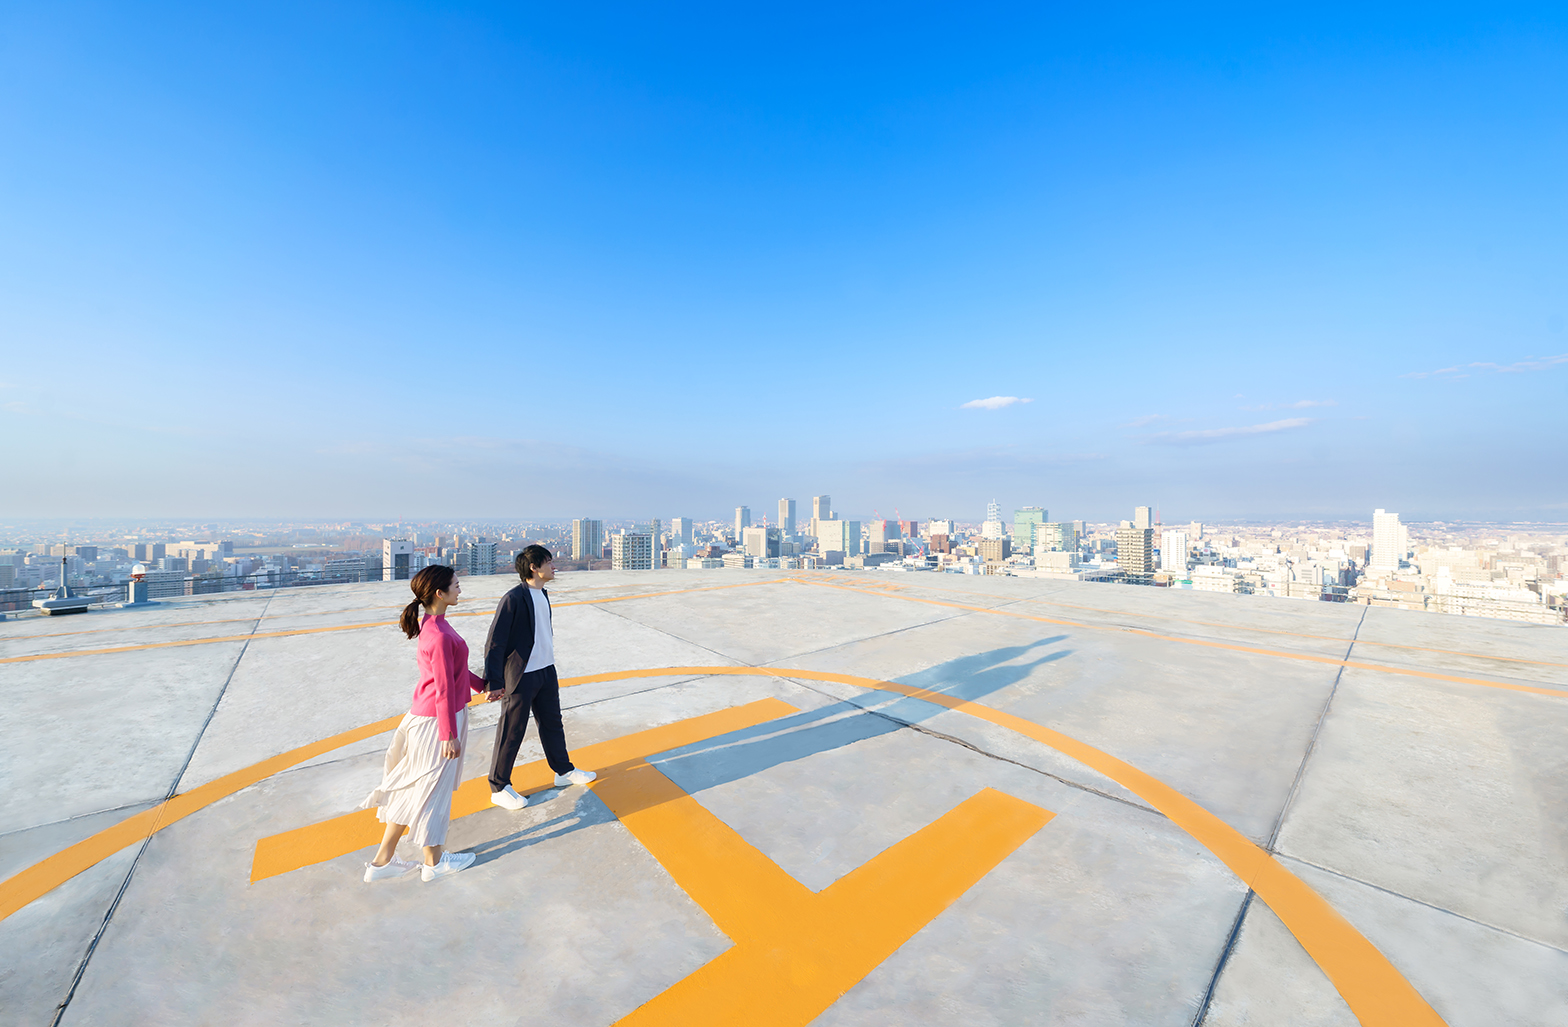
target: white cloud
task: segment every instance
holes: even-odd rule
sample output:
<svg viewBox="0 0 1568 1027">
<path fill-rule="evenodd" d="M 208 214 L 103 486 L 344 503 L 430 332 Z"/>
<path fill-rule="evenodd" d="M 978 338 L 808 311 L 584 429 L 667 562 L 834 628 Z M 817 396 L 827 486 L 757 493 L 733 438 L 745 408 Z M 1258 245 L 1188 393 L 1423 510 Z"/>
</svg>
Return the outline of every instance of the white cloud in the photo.
<svg viewBox="0 0 1568 1027">
<path fill-rule="evenodd" d="M 1339 405 L 1334 399 L 1318 400 L 1304 399 L 1293 403 L 1279 404 L 1264 404 L 1239 408 L 1245 411 L 1264 411 L 1276 409 L 1304 409 L 1322 407 L 1331 407 Z"/>
<path fill-rule="evenodd" d="M 997 410 L 1014 404 L 1034 402 L 1032 398 L 1023 398 L 1012 396 L 994 396 L 989 398 L 970 401 L 961 405 L 960 409 L 976 409 Z"/>
<path fill-rule="evenodd" d="M 1141 416 L 1126 424 L 1122 427 L 1131 428 L 1143 427 L 1160 420 L 1168 419 L 1167 415 L 1151 414 Z"/>
<path fill-rule="evenodd" d="M 1184 446 L 1208 444 L 1232 439 L 1279 432 L 1305 427 L 1314 421 L 1309 418 L 1291 418 L 1256 425 L 1176 432 L 1163 432 L 1152 435 L 1143 440 L 1145 444 L 1154 444 Z"/>
<path fill-rule="evenodd" d="M 1559 365 L 1568 364 L 1568 353 L 1538 358 L 1532 356 L 1509 365 L 1501 365 L 1491 362 L 1473 362 L 1425 372 L 1412 372 L 1399 376 L 1405 378 L 1423 379 L 1434 377 L 1453 380 L 1469 377 L 1472 369 L 1478 372 L 1519 373 L 1547 370 Z"/>
</svg>

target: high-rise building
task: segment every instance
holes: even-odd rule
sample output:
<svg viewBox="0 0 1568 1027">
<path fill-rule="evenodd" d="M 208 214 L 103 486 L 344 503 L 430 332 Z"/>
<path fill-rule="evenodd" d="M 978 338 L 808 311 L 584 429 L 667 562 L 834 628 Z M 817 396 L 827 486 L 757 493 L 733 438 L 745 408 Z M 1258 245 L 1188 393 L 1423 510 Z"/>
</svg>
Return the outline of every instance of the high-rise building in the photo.
<svg viewBox="0 0 1568 1027">
<path fill-rule="evenodd" d="M 1201 522 L 1197 521 L 1192 521 L 1189 527 L 1189 535 L 1191 542 L 1203 539 L 1203 526 Z"/>
<path fill-rule="evenodd" d="M 1135 507 L 1135 515 L 1133 521 L 1133 527 L 1136 529 L 1153 529 L 1152 511 L 1150 507 L 1146 506 Z"/>
<path fill-rule="evenodd" d="M 1047 520 L 1047 512 L 1044 508 L 1034 507 L 1026 507 L 1015 510 L 1012 534 L 1012 551 L 1020 553 L 1032 553 L 1036 545 L 1038 528 Z"/>
<path fill-rule="evenodd" d="M 986 520 L 982 523 L 981 538 L 986 539 L 995 539 L 1004 537 L 1006 530 L 1005 526 L 1000 517 L 1000 506 L 994 499 L 988 503 Z"/>
<path fill-rule="evenodd" d="M 382 562 L 383 580 L 387 581 L 408 580 L 411 576 L 411 567 L 415 544 L 410 539 L 383 539 Z"/>
<path fill-rule="evenodd" d="M 940 534 L 950 538 L 954 533 L 954 522 L 950 519 L 943 520 L 933 519 L 928 522 L 927 531 L 928 537 Z"/>
<path fill-rule="evenodd" d="M 1405 527 L 1401 524 L 1398 513 L 1389 513 L 1382 509 L 1376 509 L 1374 515 L 1372 550 L 1370 564 L 1372 568 L 1389 571 L 1397 570 L 1408 551 L 1408 537 Z"/>
<path fill-rule="evenodd" d="M 734 535 L 737 540 L 742 539 L 744 530 L 751 525 L 751 514 L 748 506 L 740 506 L 736 508 L 734 524 Z"/>
<path fill-rule="evenodd" d="M 1078 533 L 1071 523 L 1048 522 L 1040 525 L 1037 530 L 1035 544 L 1036 549 L 1043 547 L 1048 551 L 1078 553 Z"/>
<path fill-rule="evenodd" d="M 1081 539 L 1087 534 L 1085 521 L 1081 520 L 1075 520 L 1070 522 L 1074 533 L 1077 538 Z"/>
<path fill-rule="evenodd" d="M 785 535 L 794 535 L 796 530 L 796 503 L 794 499 L 781 498 L 778 502 L 778 526 Z"/>
<path fill-rule="evenodd" d="M 647 533 L 651 540 L 651 547 L 650 566 L 655 569 L 664 566 L 663 549 L 663 533 L 661 520 L 654 519 L 645 523 L 640 523 L 635 526 L 638 533 Z"/>
<path fill-rule="evenodd" d="M 818 521 L 818 549 L 824 555 L 835 553 L 850 556 L 861 555 L 861 526 L 859 521 L 837 520 Z"/>
<path fill-rule="evenodd" d="M 653 543 L 650 534 L 636 532 L 630 533 L 620 532 L 611 536 L 612 568 L 619 570 L 653 570 Z"/>
<path fill-rule="evenodd" d="M 603 541 L 601 520 L 574 519 L 572 523 L 572 559 L 577 560 L 596 560 L 602 558 Z"/>
<path fill-rule="evenodd" d="M 825 494 L 813 498 L 812 513 L 813 520 L 832 520 L 831 498 Z"/>
<path fill-rule="evenodd" d="M 869 553 L 897 552 L 901 551 L 899 541 L 902 537 L 900 522 L 882 519 L 869 522 Z"/>
<path fill-rule="evenodd" d="M 1153 572 L 1153 528 L 1117 528 L 1115 535 L 1117 546 L 1117 561 L 1123 571 L 1129 575 L 1143 576 Z"/>
<path fill-rule="evenodd" d="M 678 517 L 671 520 L 672 545 L 693 545 L 693 527 L 691 518 Z"/>
<path fill-rule="evenodd" d="M 1162 536 L 1161 553 L 1161 569 L 1180 575 L 1185 575 L 1188 569 L 1189 549 L 1189 536 L 1187 531 L 1174 529 L 1164 531 Z"/>
<path fill-rule="evenodd" d="M 498 543 L 489 541 L 481 535 L 472 539 L 464 546 L 463 560 L 467 575 L 494 575 Z"/>
<path fill-rule="evenodd" d="M 902 537 L 908 539 L 918 539 L 920 535 L 920 523 L 916 520 L 901 520 L 897 521 Z"/>
<path fill-rule="evenodd" d="M 743 537 L 743 552 L 749 556 L 766 559 L 780 557 L 780 529 L 773 527 L 756 526 L 745 529 Z"/>
</svg>

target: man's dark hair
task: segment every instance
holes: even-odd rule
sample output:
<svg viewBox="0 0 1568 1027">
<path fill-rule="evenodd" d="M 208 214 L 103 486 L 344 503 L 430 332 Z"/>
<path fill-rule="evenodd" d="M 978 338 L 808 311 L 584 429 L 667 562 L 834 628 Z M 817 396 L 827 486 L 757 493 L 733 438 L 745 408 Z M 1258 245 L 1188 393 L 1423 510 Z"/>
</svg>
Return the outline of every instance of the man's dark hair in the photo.
<svg viewBox="0 0 1568 1027">
<path fill-rule="evenodd" d="M 517 554 L 514 565 L 521 579 L 526 583 L 533 575 L 534 569 L 548 562 L 552 561 L 553 557 L 549 550 L 538 544 L 530 544 Z"/>
</svg>

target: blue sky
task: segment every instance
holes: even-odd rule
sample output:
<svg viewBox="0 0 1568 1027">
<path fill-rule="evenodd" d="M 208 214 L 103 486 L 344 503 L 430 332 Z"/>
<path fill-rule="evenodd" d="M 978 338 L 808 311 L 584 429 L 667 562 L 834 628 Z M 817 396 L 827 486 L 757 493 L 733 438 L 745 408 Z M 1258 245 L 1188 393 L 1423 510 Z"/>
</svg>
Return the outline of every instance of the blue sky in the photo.
<svg viewBox="0 0 1568 1027">
<path fill-rule="evenodd" d="M 0 422 L 6 443 L 0 513 L 17 516 L 554 517 L 705 516 L 828 492 L 848 515 L 981 517 L 986 499 L 1094 521 L 1155 504 L 1167 519 L 1366 517 L 1376 505 L 1419 518 L 1568 518 L 1563 436 L 1568 376 L 1568 24 L 1561 7 L 1135 10 L 1090 16 L 1060 5 L 985 8 L 552 7 L 519 4 L 7 5 L 0 13 Z"/>
</svg>

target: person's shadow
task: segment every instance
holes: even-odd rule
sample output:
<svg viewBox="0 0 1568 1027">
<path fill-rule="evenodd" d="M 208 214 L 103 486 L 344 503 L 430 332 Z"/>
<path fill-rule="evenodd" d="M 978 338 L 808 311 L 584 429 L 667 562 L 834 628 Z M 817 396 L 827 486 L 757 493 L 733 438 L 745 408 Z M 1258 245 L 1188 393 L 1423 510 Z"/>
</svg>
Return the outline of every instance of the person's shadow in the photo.
<svg viewBox="0 0 1568 1027">
<path fill-rule="evenodd" d="M 888 703 L 888 694 L 867 689 L 861 696 L 648 756 L 647 760 L 691 794 L 743 779 L 768 769 L 900 730 L 937 715 L 944 708 L 907 696 Z M 974 701 L 1027 679 L 1036 669 L 1069 656 L 1073 650 L 1060 648 L 1036 655 L 1040 648 L 1064 641 L 1067 636 L 1055 636 L 1020 646 L 1008 647 L 959 658 L 904 677 L 897 683 Z M 617 819 L 602 802 L 582 791 L 572 809 L 508 835 L 469 847 L 483 864 L 559 836 Z M 551 801 L 565 790 L 552 790 L 530 796 L 530 806 Z M 640 760 L 599 770 L 609 776 Z"/>
</svg>

